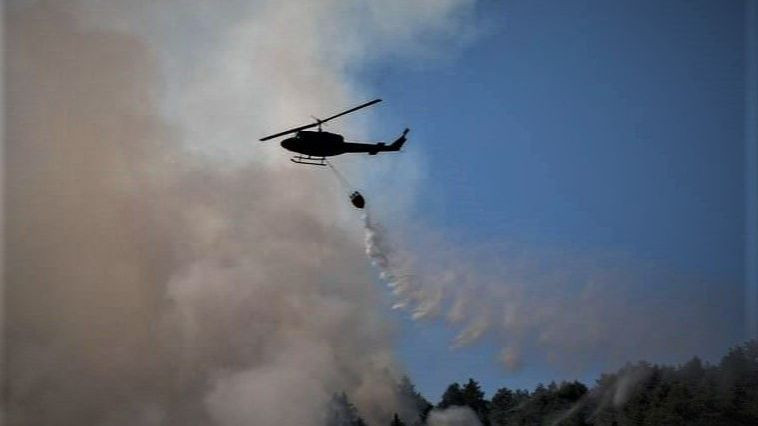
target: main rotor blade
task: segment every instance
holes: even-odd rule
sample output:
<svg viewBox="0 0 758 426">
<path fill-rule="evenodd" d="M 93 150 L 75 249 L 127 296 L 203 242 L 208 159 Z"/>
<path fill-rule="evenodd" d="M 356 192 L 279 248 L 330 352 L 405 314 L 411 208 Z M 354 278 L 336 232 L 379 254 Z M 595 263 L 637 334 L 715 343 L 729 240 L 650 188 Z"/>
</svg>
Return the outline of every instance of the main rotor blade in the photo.
<svg viewBox="0 0 758 426">
<path fill-rule="evenodd" d="M 292 133 L 298 132 L 298 131 L 318 126 L 319 125 L 318 121 L 317 123 L 314 123 L 294 128 L 261 138 L 260 141 L 265 141 L 281 136 Z"/>
<path fill-rule="evenodd" d="M 298 131 L 318 126 L 331 120 L 358 110 L 369 106 L 373 105 L 382 101 L 381 99 L 375 99 L 350 109 L 329 117 L 322 120 L 317 119 L 316 123 L 305 125 L 294 128 L 261 138 L 260 141 L 264 141 L 288 134 L 298 132 Z"/>
<path fill-rule="evenodd" d="M 325 119 L 321 120 L 321 124 L 331 120 L 336 118 L 353 112 L 366 107 L 373 105 L 382 101 L 382 99 L 375 99 L 373 100 L 365 103 L 350 109 L 329 117 Z"/>
</svg>

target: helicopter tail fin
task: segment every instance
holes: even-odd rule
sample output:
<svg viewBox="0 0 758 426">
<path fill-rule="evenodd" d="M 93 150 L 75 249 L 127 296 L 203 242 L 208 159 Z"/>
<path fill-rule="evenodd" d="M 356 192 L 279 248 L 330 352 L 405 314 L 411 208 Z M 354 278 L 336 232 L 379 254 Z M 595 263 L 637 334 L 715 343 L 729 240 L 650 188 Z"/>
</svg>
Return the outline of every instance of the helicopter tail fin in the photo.
<svg viewBox="0 0 758 426">
<path fill-rule="evenodd" d="M 345 151 L 348 152 L 366 152 L 370 155 L 375 155 L 381 152 L 399 151 L 406 141 L 406 136 L 409 131 L 410 130 L 406 128 L 401 135 L 395 141 L 388 145 L 382 142 L 374 144 L 354 144 L 348 143 L 345 145 L 350 145 L 355 150 Z"/>
<path fill-rule="evenodd" d="M 391 144 L 389 145 L 388 150 L 395 151 L 399 151 L 402 147 L 406 141 L 406 136 L 409 131 L 408 127 L 403 131 L 402 135 Z"/>
</svg>

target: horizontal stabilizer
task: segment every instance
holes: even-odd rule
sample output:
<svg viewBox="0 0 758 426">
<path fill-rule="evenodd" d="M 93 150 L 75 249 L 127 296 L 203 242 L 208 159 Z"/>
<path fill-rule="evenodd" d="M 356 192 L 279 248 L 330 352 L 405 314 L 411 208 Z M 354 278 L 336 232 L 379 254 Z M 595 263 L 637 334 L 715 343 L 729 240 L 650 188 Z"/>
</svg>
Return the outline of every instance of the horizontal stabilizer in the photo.
<svg viewBox="0 0 758 426">
<path fill-rule="evenodd" d="M 376 149 L 368 151 L 369 155 L 376 155 L 378 152 L 386 150 L 385 149 L 385 143 L 380 143 L 382 142 L 378 143 L 375 146 Z"/>
</svg>

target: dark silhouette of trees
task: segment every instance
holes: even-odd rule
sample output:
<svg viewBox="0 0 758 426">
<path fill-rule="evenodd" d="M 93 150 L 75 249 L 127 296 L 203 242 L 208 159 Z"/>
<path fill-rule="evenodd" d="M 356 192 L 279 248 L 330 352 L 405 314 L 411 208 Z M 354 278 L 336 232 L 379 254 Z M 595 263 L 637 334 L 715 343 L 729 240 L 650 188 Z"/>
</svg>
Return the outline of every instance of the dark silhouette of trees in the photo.
<svg viewBox="0 0 758 426">
<path fill-rule="evenodd" d="M 551 424 L 583 424 L 580 407 L 577 403 L 582 400 L 588 391 L 586 386 L 579 382 L 564 382 L 559 385 L 553 382 L 546 387 L 542 384 L 538 385 L 532 393 L 521 390 L 513 391 L 507 388 L 502 388 L 497 391 L 490 405 L 490 420 L 492 425 L 514 425 Z"/>
<path fill-rule="evenodd" d="M 392 421 L 390 424 L 390 426 L 406 426 L 406 424 L 400 420 L 397 413 L 395 413 L 393 417 Z"/>
<path fill-rule="evenodd" d="M 472 379 L 468 379 L 470 380 L 463 386 L 457 383 L 451 384 L 443 394 L 440 402 L 437 404 L 437 408 L 444 409 L 453 406 L 466 406 L 472 409 L 484 426 L 489 426 L 489 403 L 484 397 L 484 393 L 481 389 L 479 383 Z"/>
<path fill-rule="evenodd" d="M 449 386 L 443 394 L 441 400 L 437 405 L 437 408 L 443 409 L 448 408 L 452 406 L 460 406 L 465 405 L 465 402 L 462 390 L 458 383 L 454 383 Z"/>
<path fill-rule="evenodd" d="M 520 404 L 528 398 L 528 393 L 525 391 L 513 391 L 505 387 L 498 390 L 493 397 L 490 406 L 490 420 L 493 425 L 504 425 L 515 411 Z"/>
<path fill-rule="evenodd" d="M 366 424 L 359 414 L 356 408 L 349 400 L 346 394 L 343 391 L 342 393 L 334 394 L 328 406 L 326 426 L 365 426 Z"/>
<path fill-rule="evenodd" d="M 489 426 L 489 402 L 483 397 L 485 396 L 478 382 L 470 378 L 468 382 L 462 388 L 463 405 L 470 407 L 472 409 L 484 426 Z"/>
<path fill-rule="evenodd" d="M 464 384 L 454 383 L 448 386 L 435 408 L 444 409 L 454 406 L 468 406 L 485 426 L 542 425 L 692 425 L 698 426 L 758 425 L 758 341 L 751 341 L 731 349 L 718 364 L 712 365 L 696 357 L 679 366 L 659 366 L 642 361 L 628 364 L 614 373 L 602 374 L 591 389 L 577 381 L 540 384 L 531 392 L 503 387 L 497 390 L 491 400 L 487 400 L 478 382 L 473 379 Z M 398 394 L 408 405 L 407 410 L 413 417 L 399 410 L 392 419 L 390 425 L 423 426 L 432 405 L 418 393 L 409 379 L 405 376 L 398 384 Z M 335 395 L 330 405 L 328 426 L 356 426 L 365 424 L 343 392 Z"/>
<path fill-rule="evenodd" d="M 482 419 L 482 423 L 494 426 L 533 425 L 758 425 L 758 341 L 751 341 L 730 350 L 717 365 L 709 365 L 696 356 L 684 364 L 676 367 L 654 365 L 643 361 L 627 365 L 614 373 L 601 375 L 592 389 L 577 381 L 539 385 L 531 392 L 504 387 L 497 390 L 491 401 L 487 401 L 478 383 L 472 379 L 465 385 L 452 383 L 444 393 L 437 407 L 444 408 L 456 405 L 468 406 Z"/>
<path fill-rule="evenodd" d="M 398 396 L 401 401 L 408 405 L 407 411 L 414 414 L 404 415 L 404 420 L 412 425 L 423 425 L 426 421 L 427 416 L 434 406 L 423 397 L 420 393 L 416 391 L 415 387 L 407 376 L 403 376 L 398 386 Z"/>
</svg>

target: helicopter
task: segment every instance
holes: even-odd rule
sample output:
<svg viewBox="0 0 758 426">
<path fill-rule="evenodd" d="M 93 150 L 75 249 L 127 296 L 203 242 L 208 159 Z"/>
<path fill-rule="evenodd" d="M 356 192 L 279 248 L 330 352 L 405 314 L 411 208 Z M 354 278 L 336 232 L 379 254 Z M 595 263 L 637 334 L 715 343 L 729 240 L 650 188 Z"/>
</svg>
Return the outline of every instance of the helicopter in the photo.
<svg viewBox="0 0 758 426">
<path fill-rule="evenodd" d="M 381 152 L 399 151 L 406 141 L 406 136 L 410 129 L 406 128 L 398 138 L 389 145 L 383 142 L 375 143 L 364 143 L 346 142 L 342 135 L 325 131 L 322 131 L 322 124 L 334 119 L 380 102 L 382 99 L 375 99 L 324 119 L 314 118 L 316 122 L 287 130 L 261 138 L 260 141 L 265 141 L 289 134 L 295 133 L 295 136 L 283 140 L 280 144 L 282 148 L 298 154 L 291 158 L 292 162 L 300 164 L 323 166 L 327 165 L 326 157 L 340 155 L 346 153 L 366 153 L 370 155 L 375 155 Z M 305 129 L 317 127 L 317 131 L 309 131 Z"/>
</svg>

